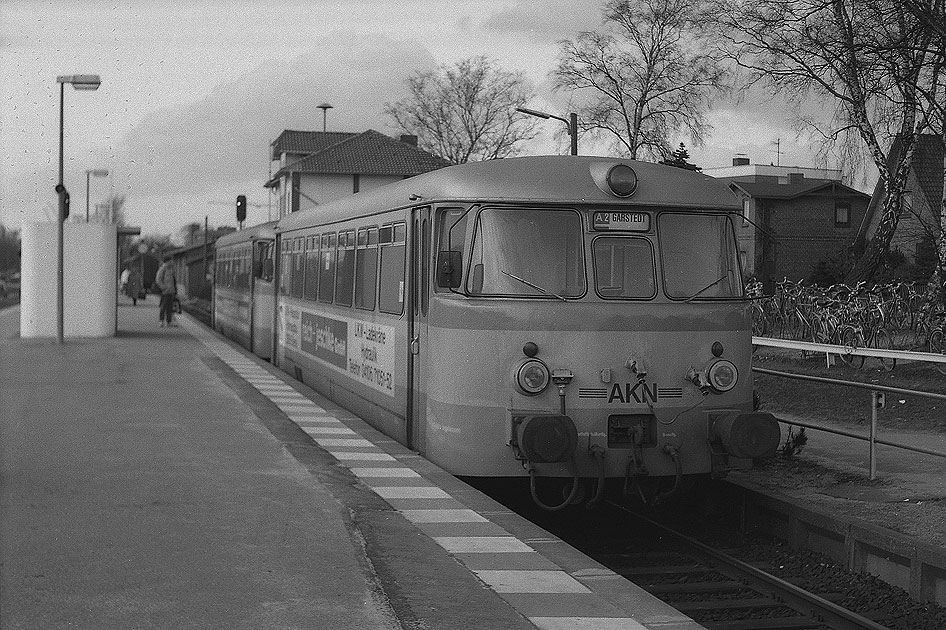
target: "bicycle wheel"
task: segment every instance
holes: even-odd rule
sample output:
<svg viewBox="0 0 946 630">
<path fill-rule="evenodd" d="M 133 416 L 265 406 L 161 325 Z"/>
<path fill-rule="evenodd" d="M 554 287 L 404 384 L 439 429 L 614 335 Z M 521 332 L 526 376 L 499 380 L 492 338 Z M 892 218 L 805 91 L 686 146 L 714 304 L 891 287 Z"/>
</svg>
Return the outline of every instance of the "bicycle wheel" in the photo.
<svg viewBox="0 0 946 630">
<path fill-rule="evenodd" d="M 763 310 L 757 306 L 752 307 L 752 336 L 763 336 L 766 332 L 766 326 L 767 322 Z"/>
<path fill-rule="evenodd" d="M 946 354 L 946 337 L 942 328 L 936 328 L 930 333 L 929 340 L 929 352 L 936 354 Z M 933 363 L 934 367 L 942 374 L 946 375 L 946 364 L 940 363 Z"/>
<path fill-rule="evenodd" d="M 862 333 L 851 326 L 843 327 L 840 333 L 840 345 L 853 349 L 865 347 L 864 341 Z M 839 355 L 842 361 L 847 365 L 856 369 L 861 368 L 864 364 L 866 357 L 857 355 L 843 353 Z"/>
<path fill-rule="evenodd" d="M 881 328 L 875 332 L 873 339 L 873 346 L 878 349 L 882 349 L 889 350 L 893 349 L 893 344 L 889 334 L 885 329 Z M 896 366 L 896 359 L 892 358 L 886 358 L 882 357 L 879 359 L 883 367 L 888 371 L 892 371 Z"/>
</svg>

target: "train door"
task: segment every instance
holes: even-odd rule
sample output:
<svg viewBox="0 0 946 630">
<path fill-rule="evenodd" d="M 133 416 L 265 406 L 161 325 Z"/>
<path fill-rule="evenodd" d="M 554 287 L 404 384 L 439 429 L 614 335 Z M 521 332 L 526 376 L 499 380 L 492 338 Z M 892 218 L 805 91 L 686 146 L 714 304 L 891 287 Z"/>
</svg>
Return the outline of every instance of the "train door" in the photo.
<svg viewBox="0 0 946 630">
<path fill-rule="evenodd" d="M 430 207 L 420 207 L 411 210 L 409 270 L 408 333 L 409 344 L 408 367 L 407 446 L 423 454 L 426 449 L 426 383 L 425 372 L 427 348 L 427 313 L 429 301 L 430 245 Z"/>
<path fill-rule="evenodd" d="M 273 241 L 268 240 L 253 241 L 253 265 L 251 277 L 251 330 L 250 335 L 252 351 L 259 356 L 266 359 L 270 359 L 272 346 L 274 297 L 273 284 Z"/>
</svg>

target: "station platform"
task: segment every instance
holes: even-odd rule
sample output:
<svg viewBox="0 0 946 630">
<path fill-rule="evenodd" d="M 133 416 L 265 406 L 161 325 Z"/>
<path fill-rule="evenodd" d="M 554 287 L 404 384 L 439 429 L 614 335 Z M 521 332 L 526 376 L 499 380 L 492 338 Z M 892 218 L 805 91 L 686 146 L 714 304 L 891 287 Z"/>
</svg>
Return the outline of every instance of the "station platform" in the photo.
<svg viewBox="0 0 946 630">
<path fill-rule="evenodd" d="M 0 628 L 84 628 L 98 630 L 143 628 L 350 629 L 444 629 L 695 630 L 701 626 L 373 429 L 364 422 L 184 315 L 174 328 L 159 328 L 156 303 L 120 304 L 117 336 L 110 339 L 20 340 L 16 308 L 0 312 Z"/>
</svg>

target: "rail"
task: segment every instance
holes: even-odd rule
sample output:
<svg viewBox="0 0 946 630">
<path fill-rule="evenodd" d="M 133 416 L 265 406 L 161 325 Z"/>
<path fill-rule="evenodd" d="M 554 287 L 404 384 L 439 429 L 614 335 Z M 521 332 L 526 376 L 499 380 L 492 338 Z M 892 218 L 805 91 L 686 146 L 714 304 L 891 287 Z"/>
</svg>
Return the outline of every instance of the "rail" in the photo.
<svg viewBox="0 0 946 630">
<path fill-rule="evenodd" d="M 867 436 L 843 429 L 795 420 L 782 422 L 795 426 L 799 426 L 869 442 L 869 476 L 871 480 L 876 479 L 876 448 L 878 444 L 929 455 L 946 458 L 946 452 L 902 443 L 880 438 L 878 432 L 878 410 L 884 406 L 883 393 L 893 393 L 937 400 L 946 400 L 946 395 L 928 392 L 814 376 L 789 373 L 757 367 L 752 367 L 753 372 L 777 377 L 863 389 L 871 392 L 871 407 L 872 411 L 870 428 Z M 856 355 L 942 363 L 946 363 L 946 356 L 919 352 L 878 349 L 855 348 L 826 344 L 759 337 L 753 337 L 753 344 L 831 354 L 839 354 L 848 353 Z"/>
</svg>

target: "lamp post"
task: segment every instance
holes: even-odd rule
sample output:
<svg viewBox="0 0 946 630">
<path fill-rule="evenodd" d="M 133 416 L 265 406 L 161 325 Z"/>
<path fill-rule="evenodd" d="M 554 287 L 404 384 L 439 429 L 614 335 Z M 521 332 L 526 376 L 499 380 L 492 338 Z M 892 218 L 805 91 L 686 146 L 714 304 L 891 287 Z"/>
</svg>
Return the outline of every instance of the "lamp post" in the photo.
<svg viewBox="0 0 946 630">
<path fill-rule="evenodd" d="M 86 222 L 89 223 L 89 200 L 90 176 L 103 177 L 107 177 L 110 172 L 106 169 L 91 169 L 85 171 L 87 176 L 86 199 Z"/>
<path fill-rule="evenodd" d="M 63 223 L 65 219 L 65 206 L 67 202 L 68 194 L 64 184 L 64 85 L 69 83 L 77 90 L 97 90 L 101 83 L 100 75 L 59 75 L 55 80 L 60 84 L 59 155 L 58 183 L 55 189 L 58 195 L 57 238 L 57 340 L 61 345 L 64 341 L 64 242 Z"/>
<path fill-rule="evenodd" d="M 327 117 L 326 119 L 327 114 L 327 110 L 333 108 L 333 105 L 328 103 L 324 103 L 316 106 L 323 111 L 323 133 L 326 132 L 327 124 L 326 126 Z"/>
<path fill-rule="evenodd" d="M 575 156 L 578 155 L 577 140 L 577 113 L 570 113 L 568 119 L 559 116 L 536 110 L 521 107 L 517 107 L 516 111 L 544 119 L 550 118 L 559 120 L 565 123 L 567 127 L 571 142 L 571 155 Z"/>
</svg>

